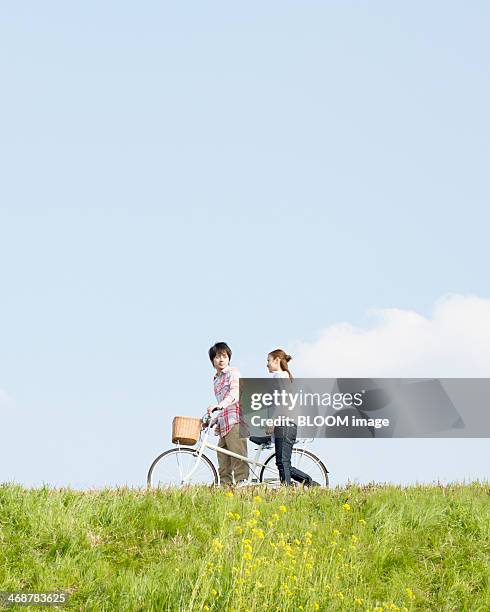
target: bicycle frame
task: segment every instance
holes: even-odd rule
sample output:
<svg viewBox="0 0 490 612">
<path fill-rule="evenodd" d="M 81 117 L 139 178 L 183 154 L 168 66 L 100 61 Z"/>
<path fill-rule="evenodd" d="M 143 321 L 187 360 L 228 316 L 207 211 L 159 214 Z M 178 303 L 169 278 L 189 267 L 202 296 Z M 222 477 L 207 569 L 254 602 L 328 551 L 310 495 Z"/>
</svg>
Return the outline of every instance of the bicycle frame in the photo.
<svg viewBox="0 0 490 612">
<path fill-rule="evenodd" d="M 251 466 L 262 468 L 262 467 L 266 467 L 265 464 L 260 462 L 259 459 L 262 453 L 263 448 L 260 445 L 257 449 L 254 459 L 248 458 L 208 442 L 210 428 L 208 427 L 202 441 L 201 441 L 197 450 L 197 459 L 194 466 L 190 472 L 182 478 L 182 484 L 186 485 L 197 468 L 199 459 L 206 448 L 208 448 L 246 462 Z M 248 483 L 251 484 L 254 470 L 252 468 L 249 473 Z M 219 480 L 219 473 L 218 478 Z"/>
<path fill-rule="evenodd" d="M 199 462 L 199 458 L 203 455 L 205 449 L 207 448 L 215 451 L 241 460 L 249 464 L 251 467 L 247 481 L 250 485 L 253 481 L 253 476 L 256 476 L 254 468 L 263 468 L 270 469 L 272 468 L 259 461 L 259 460 L 265 447 L 259 445 L 256 451 L 254 459 L 243 456 L 208 442 L 210 428 L 207 427 L 203 438 L 200 442 L 196 452 L 197 459 L 194 466 L 189 473 L 184 476 L 181 475 L 183 485 L 188 484 L 188 482 L 197 468 Z M 305 446 L 308 440 L 303 440 Z M 218 482 L 219 480 L 219 472 L 218 474 Z"/>
</svg>

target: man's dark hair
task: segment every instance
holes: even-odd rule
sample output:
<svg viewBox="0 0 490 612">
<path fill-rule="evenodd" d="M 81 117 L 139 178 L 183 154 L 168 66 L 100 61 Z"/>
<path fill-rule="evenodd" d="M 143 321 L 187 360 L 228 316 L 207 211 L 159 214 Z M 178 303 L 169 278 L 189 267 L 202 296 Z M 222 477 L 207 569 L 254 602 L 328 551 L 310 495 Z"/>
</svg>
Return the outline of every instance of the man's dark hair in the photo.
<svg viewBox="0 0 490 612">
<path fill-rule="evenodd" d="M 226 353 L 231 361 L 232 352 L 229 346 L 224 342 L 217 342 L 208 350 L 209 358 L 213 364 L 214 359 L 218 354 L 222 353 Z"/>
</svg>

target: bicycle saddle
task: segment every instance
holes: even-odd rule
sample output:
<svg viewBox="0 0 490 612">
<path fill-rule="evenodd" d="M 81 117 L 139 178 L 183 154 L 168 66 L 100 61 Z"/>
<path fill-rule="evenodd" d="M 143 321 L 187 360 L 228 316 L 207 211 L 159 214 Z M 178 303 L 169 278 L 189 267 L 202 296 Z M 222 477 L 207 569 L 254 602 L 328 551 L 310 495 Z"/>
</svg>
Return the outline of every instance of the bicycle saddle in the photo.
<svg viewBox="0 0 490 612">
<path fill-rule="evenodd" d="M 271 444 L 271 437 L 269 436 L 265 436 L 261 437 L 257 436 L 250 436 L 249 439 L 253 444 L 267 446 Z"/>
</svg>

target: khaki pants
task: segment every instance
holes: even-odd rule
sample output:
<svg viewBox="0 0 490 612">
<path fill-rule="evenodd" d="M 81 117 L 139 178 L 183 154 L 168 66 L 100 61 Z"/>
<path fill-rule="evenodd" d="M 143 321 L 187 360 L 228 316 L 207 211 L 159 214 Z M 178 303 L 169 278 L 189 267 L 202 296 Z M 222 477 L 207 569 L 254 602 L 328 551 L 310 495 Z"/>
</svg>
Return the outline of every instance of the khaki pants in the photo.
<svg viewBox="0 0 490 612">
<path fill-rule="evenodd" d="M 232 484 L 232 470 L 234 473 L 235 483 L 248 479 L 249 473 L 249 465 L 245 462 L 229 456 L 223 453 L 217 452 L 218 459 L 220 480 L 221 484 Z M 224 448 L 230 451 L 243 456 L 247 457 L 247 439 L 239 437 L 239 424 L 235 424 L 225 436 L 219 438 L 218 447 Z"/>
</svg>

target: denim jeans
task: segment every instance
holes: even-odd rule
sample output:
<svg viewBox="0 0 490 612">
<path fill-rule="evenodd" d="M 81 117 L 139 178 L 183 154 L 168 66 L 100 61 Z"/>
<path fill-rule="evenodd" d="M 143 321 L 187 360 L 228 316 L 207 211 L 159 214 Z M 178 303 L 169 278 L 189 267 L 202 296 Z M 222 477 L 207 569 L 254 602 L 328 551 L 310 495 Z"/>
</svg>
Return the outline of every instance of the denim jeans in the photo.
<svg viewBox="0 0 490 612">
<path fill-rule="evenodd" d="M 276 463 L 279 473 L 281 483 L 291 486 L 291 478 L 299 483 L 311 484 L 311 477 L 307 474 L 291 466 L 291 458 L 293 445 L 296 440 L 297 426 L 294 424 L 285 426 L 276 426 L 274 429 L 274 438 L 276 457 Z"/>
</svg>

